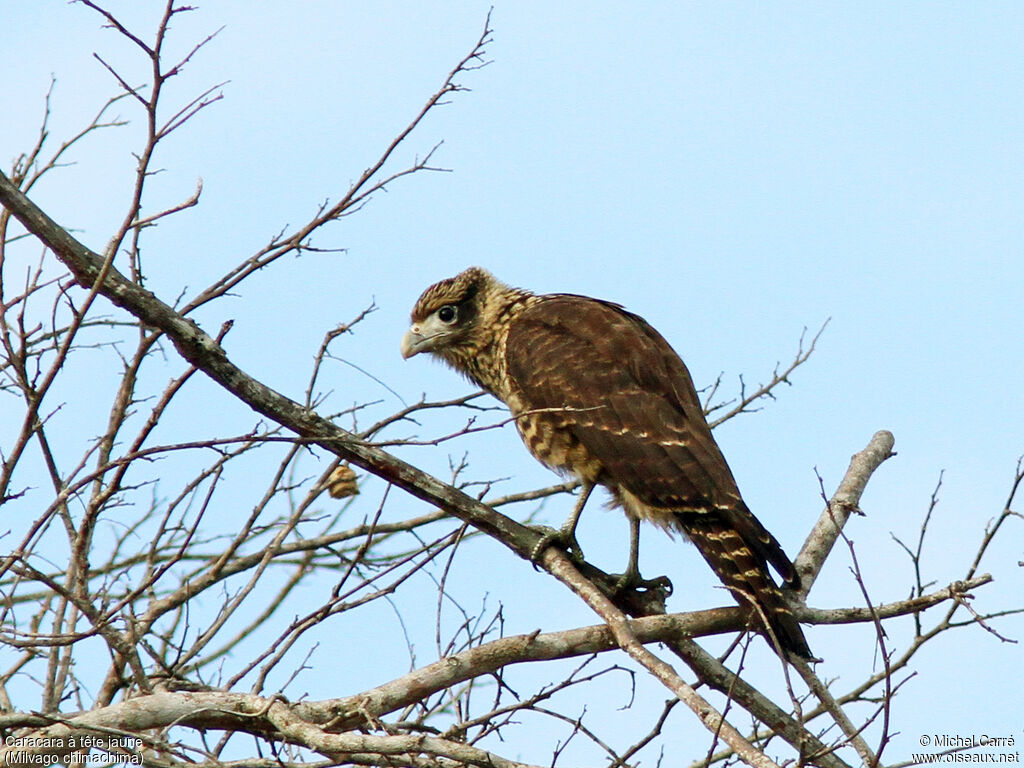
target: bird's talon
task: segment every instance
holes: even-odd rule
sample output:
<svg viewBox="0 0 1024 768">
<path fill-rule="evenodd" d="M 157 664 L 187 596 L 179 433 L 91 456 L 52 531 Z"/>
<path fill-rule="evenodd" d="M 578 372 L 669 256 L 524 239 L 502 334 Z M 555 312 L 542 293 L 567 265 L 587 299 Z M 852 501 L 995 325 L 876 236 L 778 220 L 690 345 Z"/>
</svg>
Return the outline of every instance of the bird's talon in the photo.
<svg viewBox="0 0 1024 768">
<path fill-rule="evenodd" d="M 537 566 L 545 550 L 551 546 L 556 546 L 564 551 L 576 562 L 582 562 L 584 558 L 582 550 L 573 532 L 562 529 L 556 529 L 545 526 L 535 526 L 534 529 L 541 533 L 541 538 L 531 551 L 530 560 Z"/>
<path fill-rule="evenodd" d="M 618 595 L 629 590 L 640 592 L 663 592 L 666 597 L 672 594 L 673 586 L 668 576 L 659 576 L 652 579 L 645 579 L 637 572 L 628 572 L 621 574 L 611 574 L 615 581 L 613 586 L 614 594 Z"/>
</svg>

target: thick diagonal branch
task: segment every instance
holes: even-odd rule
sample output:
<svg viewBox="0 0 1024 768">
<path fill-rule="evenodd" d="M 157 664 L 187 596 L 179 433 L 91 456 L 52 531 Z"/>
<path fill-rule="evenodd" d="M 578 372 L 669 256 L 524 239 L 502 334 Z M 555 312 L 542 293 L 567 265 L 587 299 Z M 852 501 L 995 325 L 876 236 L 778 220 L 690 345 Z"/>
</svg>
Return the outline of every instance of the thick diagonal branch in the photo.
<svg viewBox="0 0 1024 768">
<path fill-rule="evenodd" d="M 794 563 L 801 582 L 801 599 L 806 597 L 839 536 L 842 529 L 852 513 L 859 512 L 860 499 L 871 476 L 882 463 L 893 455 L 894 438 L 891 432 L 883 430 L 876 432 L 866 448 L 853 456 L 849 467 L 841 483 L 806 540 Z"/>
<path fill-rule="evenodd" d="M 364 441 L 248 375 L 231 361 L 223 347 L 193 321 L 183 316 L 153 294 L 108 265 L 104 272 L 104 259 L 75 239 L 27 198 L 0 171 L 0 202 L 16 216 L 25 228 L 41 240 L 70 269 L 78 283 L 90 290 L 99 278 L 98 293 L 147 324 L 164 332 L 182 356 L 233 395 L 259 413 L 286 427 L 299 436 L 385 479 L 415 496 L 440 507 L 500 540 L 526 559 L 541 536 L 467 495 Z"/>
<path fill-rule="evenodd" d="M 70 269 L 81 286 L 94 290 L 147 324 L 163 330 L 183 357 L 251 408 L 283 425 L 301 437 L 385 479 L 413 495 L 441 507 L 497 539 L 522 556 L 529 558 L 537 545 L 540 535 L 382 450 L 375 448 L 255 379 L 233 364 L 220 344 L 190 319 L 183 317 L 150 292 L 126 277 L 74 238 L 23 195 L 4 174 L 0 173 L 0 201 Z M 599 604 L 621 648 L 643 664 L 668 687 L 687 701 L 709 727 L 720 729 L 722 737 L 752 765 L 774 766 L 773 762 L 755 752 L 751 746 L 677 676 L 671 667 L 645 650 L 628 629 L 624 617 L 591 583 L 576 573 L 561 554 L 548 550 L 546 560 L 555 560 L 563 568 L 548 569 L 578 592 L 593 606 Z M 568 567 L 577 578 L 568 580 L 563 572 Z"/>
</svg>

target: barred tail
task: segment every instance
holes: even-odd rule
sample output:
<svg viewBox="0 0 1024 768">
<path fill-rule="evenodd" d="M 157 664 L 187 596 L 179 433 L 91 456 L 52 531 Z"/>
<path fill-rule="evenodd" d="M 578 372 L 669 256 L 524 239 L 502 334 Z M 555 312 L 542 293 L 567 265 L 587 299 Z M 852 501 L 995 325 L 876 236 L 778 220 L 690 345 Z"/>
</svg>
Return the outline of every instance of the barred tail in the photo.
<svg viewBox="0 0 1024 768">
<path fill-rule="evenodd" d="M 756 625 L 762 625 L 766 621 L 779 646 L 788 653 L 807 659 L 814 659 L 800 626 L 779 588 L 769 575 L 764 557 L 756 553 L 737 530 L 727 524 L 716 511 L 677 513 L 679 524 L 723 583 L 732 593 L 741 606 L 754 608 Z"/>
</svg>

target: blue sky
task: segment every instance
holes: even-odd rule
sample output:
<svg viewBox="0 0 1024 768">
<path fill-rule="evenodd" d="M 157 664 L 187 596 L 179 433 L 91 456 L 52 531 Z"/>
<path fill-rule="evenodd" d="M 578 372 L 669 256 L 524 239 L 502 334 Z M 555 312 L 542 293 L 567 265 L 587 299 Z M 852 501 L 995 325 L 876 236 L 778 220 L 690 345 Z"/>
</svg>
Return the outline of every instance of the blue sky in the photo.
<svg viewBox="0 0 1024 768">
<path fill-rule="evenodd" d="M 815 468 L 830 491 L 876 429 L 892 430 L 898 454 L 878 472 L 851 527 L 875 599 L 905 598 L 912 572 L 891 535 L 913 537 L 941 470 L 946 472 L 928 561 L 939 584 L 961 576 L 988 520 L 1000 512 L 1024 441 L 1022 306 L 1024 302 L 1024 9 L 1018 3 L 514 3 L 494 2 L 488 66 L 459 80 L 471 89 L 431 115 L 399 153 L 395 169 L 442 141 L 434 162 L 452 171 L 403 179 L 357 214 L 317 235 L 314 244 L 348 250 L 278 266 L 199 318 L 214 331 L 227 316 L 237 320 L 227 351 L 256 377 L 297 398 L 323 332 L 375 301 L 380 308 L 338 353 L 393 387 L 407 401 L 465 393 L 465 382 L 420 357 L 404 363 L 396 352 L 409 309 L 422 288 L 471 264 L 486 266 L 505 281 L 540 291 L 570 291 L 619 301 L 650 320 L 685 358 L 700 388 L 723 372 L 723 393 L 735 392 L 738 374 L 753 384 L 793 357 L 800 334 L 832 318 L 813 358 L 763 411 L 728 423 L 716 433 L 751 508 L 794 554 L 821 508 Z M 202 285 L 265 243 L 281 226 L 303 222 L 324 198 L 336 199 L 411 118 L 478 37 L 491 2 L 415 3 L 367 2 L 241 3 L 208 3 L 176 23 L 173 44 L 180 52 L 223 24 L 224 29 L 170 85 L 172 101 L 226 80 L 222 99 L 167 141 L 158 160 L 168 170 L 152 185 L 151 210 L 186 198 L 202 176 L 203 205 L 163 224 L 146 257 L 152 288 L 167 298 Z M 5 3 L 0 159 L 6 164 L 34 140 L 50 75 L 56 76 L 51 133 L 62 138 L 77 128 L 116 87 L 91 52 L 148 78 L 135 53 L 83 7 L 49 1 Z M 1022 737 L 1020 650 L 974 628 L 937 642 L 926 669 L 899 694 L 900 737 L 889 758 L 905 755 L 921 732 L 984 733 Z M 77 164 L 38 189 L 37 202 L 99 249 L 124 212 L 140 121 L 125 105 L 132 126 L 90 140 L 75 156 Z M 551 480 L 507 429 L 471 444 L 480 474 L 510 476 L 506 490 L 522 490 Z M 998 581 L 976 593 L 980 610 L 1019 602 L 1022 584 L 1019 520 L 988 564 Z M 664 566 L 702 606 L 713 583 L 690 549 L 648 533 L 648 570 Z M 871 665 L 871 651 L 844 629 L 810 630 L 811 646 L 833 664 L 824 674 L 854 675 Z M 572 598 L 510 562 L 507 578 L 528 578 L 552 613 L 516 616 L 514 631 L 557 627 Z M 384 397 L 381 413 L 401 404 L 374 381 L 339 363 L 332 405 Z M 837 552 L 811 603 L 835 607 L 858 599 L 841 553 Z M 592 512 L 581 535 L 614 571 L 626 552 L 604 547 L 603 531 L 624 528 L 618 517 Z M 444 475 L 448 453 L 420 449 L 409 458 Z M 157 15 L 158 3 L 111 4 L 141 22 Z M 683 610 L 692 596 L 678 586 L 673 608 Z M 1001 627 L 1020 639 L 1024 624 L 1016 618 Z M 497 579 L 490 599 L 505 600 Z"/>
</svg>

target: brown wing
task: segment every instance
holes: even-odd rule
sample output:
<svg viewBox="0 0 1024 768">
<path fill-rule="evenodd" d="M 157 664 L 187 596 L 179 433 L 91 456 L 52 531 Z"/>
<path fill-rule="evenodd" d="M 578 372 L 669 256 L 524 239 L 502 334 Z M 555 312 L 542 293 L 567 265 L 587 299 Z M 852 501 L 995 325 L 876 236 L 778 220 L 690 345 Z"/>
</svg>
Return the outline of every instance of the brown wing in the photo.
<svg viewBox="0 0 1024 768">
<path fill-rule="evenodd" d="M 710 513 L 737 532 L 763 562 L 770 562 L 784 580 L 795 583 L 796 571 L 776 540 L 745 507 L 731 472 L 708 427 L 688 370 L 665 339 L 641 318 L 612 303 L 568 294 L 554 295 L 524 310 L 511 325 L 505 351 L 509 374 L 527 409 L 570 408 L 559 420 L 601 465 L 608 485 L 623 487 L 649 507 L 675 512 Z"/>
</svg>

